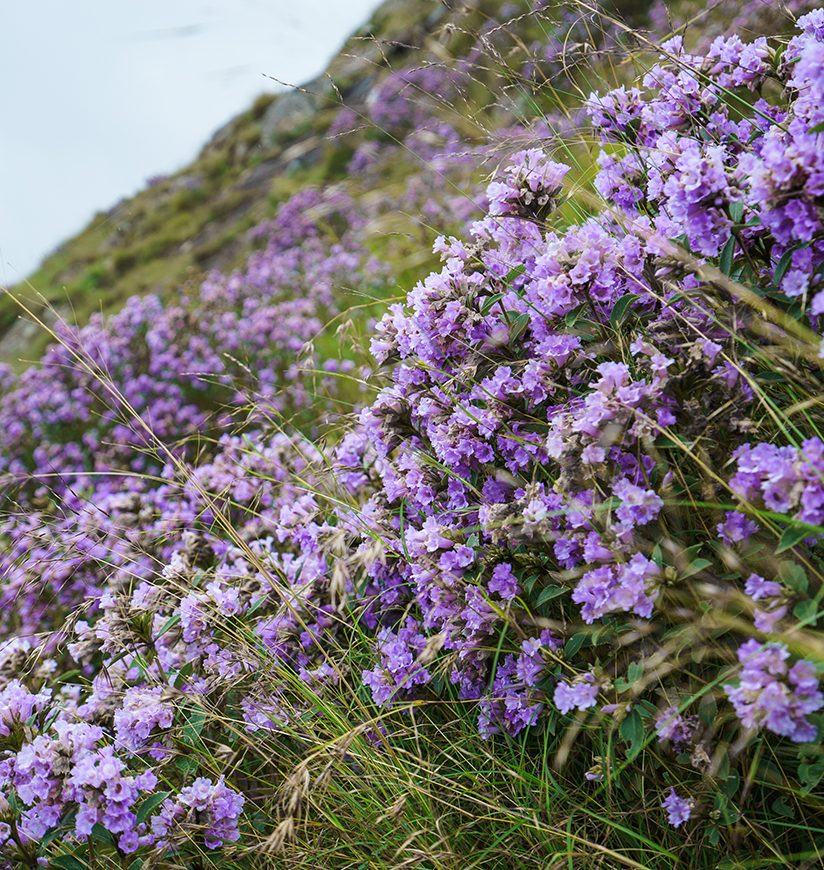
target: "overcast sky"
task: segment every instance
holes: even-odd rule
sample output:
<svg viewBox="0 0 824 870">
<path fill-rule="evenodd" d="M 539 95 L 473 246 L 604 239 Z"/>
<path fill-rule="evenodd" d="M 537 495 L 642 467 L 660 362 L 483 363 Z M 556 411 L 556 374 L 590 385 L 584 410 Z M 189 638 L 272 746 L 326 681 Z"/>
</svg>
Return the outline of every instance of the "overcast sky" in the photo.
<svg viewBox="0 0 824 870">
<path fill-rule="evenodd" d="M 260 93 L 278 88 L 266 75 L 299 84 L 320 73 L 347 35 L 366 20 L 378 0 L 0 0 L 0 287 L 24 279 L 51 249 L 81 228 L 95 212 L 138 190 L 149 176 L 173 171 L 189 161 L 214 130 L 243 109 Z"/>
</svg>

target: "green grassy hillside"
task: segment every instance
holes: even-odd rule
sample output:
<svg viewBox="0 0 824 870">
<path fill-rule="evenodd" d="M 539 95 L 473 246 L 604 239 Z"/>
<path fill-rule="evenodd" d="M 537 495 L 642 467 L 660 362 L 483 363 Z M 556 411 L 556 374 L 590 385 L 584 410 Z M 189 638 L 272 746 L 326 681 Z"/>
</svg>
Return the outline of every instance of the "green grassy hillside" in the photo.
<svg viewBox="0 0 824 870">
<path fill-rule="evenodd" d="M 455 16 L 436 0 L 390 0 L 377 10 L 370 21 L 349 38 L 323 74 L 299 89 L 261 95 L 254 104 L 217 131 L 189 165 L 146 186 L 144 190 L 95 215 L 84 230 L 55 249 L 29 278 L 0 297 L 0 359 L 18 366 L 39 357 L 48 337 L 33 324 L 20 319 L 21 310 L 11 295 L 21 298 L 48 323 L 58 317 L 82 325 L 94 311 L 113 312 L 131 295 L 152 292 L 165 296 L 200 280 L 208 269 L 228 269 L 243 261 L 251 246 L 244 232 L 274 214 L 280 204 L 309 184 L 326 184 L 344 179 L 346 166 L 357 141 L 351 136 L 344 142 L 328 135 L 329 124 L 342 103 L 362 113 L 370 93 L 393 66 L 414 64 L 434 40 L 443 52 L 441 37 Z"/>
</svg>

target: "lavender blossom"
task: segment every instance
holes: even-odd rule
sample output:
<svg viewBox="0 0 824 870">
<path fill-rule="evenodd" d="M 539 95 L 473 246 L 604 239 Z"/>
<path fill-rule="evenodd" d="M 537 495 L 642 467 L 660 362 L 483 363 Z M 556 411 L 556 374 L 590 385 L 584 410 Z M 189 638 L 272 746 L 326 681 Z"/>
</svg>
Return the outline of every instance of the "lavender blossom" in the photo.
<svg viewBox="0 0 824 870">
<path fill-rule="evenodd" d="M 765 728 L 776 734 L 789 737 L 793 742 L 809 742 L 816 739 L 816 728 L 806 717 L 824 707 L 824 696 L 820 690 L 815 668 L 811 661 L 799 660 L 792 667 L 788 667 L 789 652 L 784 645 L 775 643 L 761 645 L 757 640 L 751 639 L 740 647 L 737 654 L 742 666 L 739 684 L 725 684 L 724 688 L 742 724 L 749 729 Z"/>
<path fill-rule="evenodd" d="M 691 818 L 693 811 L 693 802 L 689 799 L 681 797 L 673 787 L 669 792 L 662 802 L 662 806 L 667 812 L 668 820 L 671 826 L 677 828 L 684 824 Z"/>
<path fill-rule="evenodd" d="M 553 698 L 556 707 L 563 715 L 574 709 L 579 710 L 585 710 L 596 705 L 599 688 L 596 678 L 593 673 L 587 673 L 570 684 L 561 680 L 556 685 Z"/>
</svg>

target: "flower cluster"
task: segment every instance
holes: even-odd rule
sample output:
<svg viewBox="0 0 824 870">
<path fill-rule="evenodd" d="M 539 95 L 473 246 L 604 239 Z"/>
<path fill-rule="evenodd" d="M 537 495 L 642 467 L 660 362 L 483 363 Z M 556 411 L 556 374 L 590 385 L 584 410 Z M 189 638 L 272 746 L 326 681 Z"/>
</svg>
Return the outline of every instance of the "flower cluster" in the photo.
<svg viewBox="0 0 824 870">
<path fill-rule="evenodd" d="M 594 674 L 585 674 L 582 678 L 572 683 L 560 682 L 556 685 L 553 699 L 556 706 L 561 713 L 568 713 L 572 710 L 585 710 L 595 706 L 597 702 L 598 686 Z"/>
<path fill-rule="evenodd" d="M 383 741 L 411 707 L 456 698 L 493 753 L 498 735 L 555 746 L 566 727 L 590 743 L 624 747 L 629 765 L 641 751 L 676 757 L 685 772 L 661 804 L 674 828 L 688 823 L 699 802 L 679 789 L 714 790 L 722 778 L 709 750 L 751 736 L 808 744 L 818 737 L 815 715 L 824 705 L 808 633 L 799 625 L 798 647 L 748 638 L 741 602 L 754 612 L 755 632 L 777 633 L 801 612 L 812 626 L 820 597 L 794 550 L 817 566 L 824 514 L 824 445 L 814 431 L 814 403 L 797 402 L 779 441 L 767 418 L 783 412 L 763 362 L 784 336 L 746 301 L 766 300 L 802 334 L 820 329 L 822 15 L 810 13 L 781 56 L 771 41 L 723 37 L 695 56 L 673 39 L 643 79 L 589 100 L 591 119 L 602 139 L 595 185 L 610 206 L 567 227 L 557 213 L 575 194 L 570 168 L 551 159 L 548 148 L 520 149 L 486 190 L 487 209 L 460 237 L 441 236 L 434 245 L 442 263 L 373 326 L 372 353 L 387 375 L 344 399 L 358 407 L 351 428 L 323 426 L 335 405 L 334 375 L 352 375 L 354 361 L 328 360 L 307 346 L 337 309 L 340 284 L 371 291 L 386 275 L 369 253 L 366 215 L 341 187 L 300 192 L 252 236 L 261 246 L 236 273 L 211 276 L 190 299 L 134 299 L 113 319 L 96 318 L 20 376 L 4 372 L 0 414 L 0 471 L 20 486 L 3 504 L 0 600 L 0 670 L 0 825 L 0 850 L 11 861 L 47 859 L 38 841 L 61 830 L 82 844 L 102 826 L 123 853 L 217 849 L 238 840 L 256 789 L 285 731 L 304 739 L 313 696 L 337 711 L 342 696 L 372 705 Z M 453 95 L 457 79 L 434 69 L 392 75 L 371 101 L 372 116 L 406 147 L 429 148 L 437 171 L 468 169 L 457 131 L 399 104 L 400 93 L 418 87 Z M 255 772 L 202 770 L 194 747 L 202 736 L 228 759 L 257 753 Z M 399 144 L 375 140 L 360 179 L 397 157 Z M 591 788 L 617 784 L 606 757 L 581 777 Z M 438 186 L 438 172 L 404 192 L 412 209 Z M 781 370 L 814 379 L 815 349 Z M 151 802 L 161 776 L 171 791 Z M 711 637 L 712 655 L 690 654 Z M 801 533 L 774 539 L 774 525 Z M 432 215 L 456 209 L 442 197 Z"/>
<path fill-rule="evenodd" d="M 824 442 L 816 437 L 806 440 L 799 449 L 791 446 L 781 447 L 770 443 L 746 444 L 734 452 L 733 457 L 736 463 L 736 472 L 730 480 L 730 486 L 736 495 L 745 502 L 764 505 L 767 509 L 813 526 L 824 524 Z"/>
<path fill-rule="evenodd" d="M 162 688 L 158 687 L 153 689 L 140 686 L 130 687 L 124 694 L 121 703 L 114 712 L 113 721 L 116 740 L 119 746 L 123 746 L 133 751 L 139 750 L 149 742 L 150 736 L 155 729 L 168 729 L 172 724 L 174 711 L 172 705 L 162 702 Z"/>
<path fill-rule="evenodd" d="M 161 849 L 173 849 L 175 845 L 190 840 L 194 837 L 202 837 L 204 845 L 209 849 L 217 849 L 226 842 L 233 842 L 239 839 L 238 820 L 242 812 L 245 801 L 244 797 L 226 786 L 222 778 L 215 782 L 202 777 L 184 789 L 173 799 L 166 799 L 162 804 L 159 812 L 151 818 L 152 835 Z"/>
<path fill-rule="evenodd" d="M 743 725 L 748 728 L 764 728 L 797 742 L 816 740 L 817 730 L 807 717 L 824 706 L 824 696 L 820 690 L 815 667 L 810 661 L 800 660 L 790 667 L 787 662 L 789 655 L 787 648 L 780 644 L 763 645 L 752 638 L 740 647 L 737 654 L 742 666 L 739 685 L 726 684 L 724 688 Z"/>
<path fill-rule="evenodd" d="M 674 706 L 670 706 L 661 712 L 656 719 L 656 733 L 661 741 L 670 741 L 675 747 L 682 749 L 689 745 L 693 738 L 698 726 L 697 717 L 683 717 Z"/>
<path fill-rule="evenodd" d="M 673 787 L 669 792 L 662 802 L 662 806 L 666 810 L 669 822 L 673 827 L 677 828 L 687 822 L 692 817 L 693 807 L 690 800 L 679 795 Z"/>
<path fill-rule="evenodd" d="M 226 415 L 218 412 L 228 404 L 246 405 L 252 398 L 263 413 L 293 413 L 313 402 L 303 370 L 320 367 L 310 356 L 300 365 L 299 356 L 321 329 L 326 313 L 334 310 L 335 291 L 353 270 L 361 271 L 365 281 L 379 282 L 384 270 L 363 248 L 360 235 L 365 221 L 346 192 L 334 187 L 321 192 L 309 187 L 285 203 L 272 221 L 253 230 L 266 246 L 252 253 L 243 267 L 230 275 L 211 274 L 191 299 L 184 296 L 166 305 L 156 296 L 129 299 L 122 311 L 108 321 L 97 315 L 80 330 L 62 326 L 62 343 L 51 347 L 40 363 L 5 383 L 0 415 L 0 472 L 8 486 L 27 484 L 38 497 L 52 490 L 61 493 L 71 486 L 95 485 L 100 474 L 129 470 L 141 473 L 161 471 L 173 454 L 186 458 L 191 452 L 186 441 L 195 434 L 208 435 L 230 424 Z M 321 228 L 344 220 L 347 230 L 337 239 L 322 235 Z"/>
<path fill-rule="evenodd" d="M 51 691 L 46 689 L 34 694 L 18 680 L 13 680 L 0 689 L 0 737 L 9 738 L 13 730 L 26 724 L 36 713 L 40 713 L 49 703 L 51 696 Z"/>
<path fill-rule="evenodd" d="M 655 230 L 670 239 L 685 236 L 693 252 L 701 256 L 716 257 L 725 246 L 761 245 L 767 254 L 758 265 L 758 278 L 768 284 L 774 281 L 789 298 L 802 297 L 814 316 L 824 312 L 820 268 L 824 255 L 820 209 L 822 136 L 821 9 L 799 18 L 800 34 L 793 38 L 780 58 L 763 37 L 745 45 L 738 36 L 716 38 L 704 56 L 687 54 L 680 36 L 662 45 L 665 57 L 677 62 L 656 64 L 642 81 L 648 92 L 622 87 L 605 96 L 592 95 L 589 114 L 605 140 L 631 144 L 632 149 L 625 157 L 603 154 L 596 185 L 601 193 L 625 210 L 653 211 Z M 752 115 L 738 119 L 730 90 L 741 89 L 759 94 L 774 77 L 797 95 L 787 107 L 775 105 L 758 95 Z"/>
<path fill-rule="evenodd" d="M 13 757 L 0 764 L 0 782 L 4 790 L 12 789 L 24 808 L 16 824 L 21 846 L 39 840 L 60 822 L 70 806 L 75 809 L 74 832 L 80 841 L 86 841 L 97 823 L 118 837 L 118 848 L 127 853 L 135 851 L 139 845 L 151 842 L 144 823 L 138 824 L 135 811 L 138 800 L 157 785 L 157 776 L 150 769 L 136 775 L 129 773 L 123 760 L 117 756 L 113 747 L 102 745 L 103 729 L 81 722 L 72 723 L 59 717 L 49 729 L 23 744 Z"/>
<path fill-rule="evenodd" d="M 379 632 L 377 646 L 380 657 L 380 665 L 373 670 L 364 672 L 363 681 L 370 689 L 375 703 L 385 705 L 398 695 L 411 693 L 415 686 L 426 684 L 432 678 L 420 660 L 427 648 L 427 638 L 419 630 L 419 626 L 411 619 L 395 633 L 386 627 Z"/>
<path fill-rule="evenodd" d="M 482 736 L 487 738 L 503 730 L 514 737 L 524 729 L 536 724 L 545 707 L 545 692 L 541 691 L 541 683 L 548 674 L 546 652 L 557 651 L 559 644 L 549 631 L 544 631 L 540 636 L 523 641 L 519 654 L 510 654 L 497 669 L 491 690 L 481 699 L 478 726 Z"/>
<path fill-rule="evenodd" d="M 504 181 L 497 181 L 490 184 L 487 193 L 489 199 L 491 215 L 517 215 L 523 217 L 532 217 L 537 220 L 545 218 L 554 208 L 562 188 L 563 180 L 569 170 L 568 166 L 548 160 L 542 149 L 529 149 L 517 153 L 511 158 L 512 162 L 506 169 L 506 177 Z"/>
</svg>

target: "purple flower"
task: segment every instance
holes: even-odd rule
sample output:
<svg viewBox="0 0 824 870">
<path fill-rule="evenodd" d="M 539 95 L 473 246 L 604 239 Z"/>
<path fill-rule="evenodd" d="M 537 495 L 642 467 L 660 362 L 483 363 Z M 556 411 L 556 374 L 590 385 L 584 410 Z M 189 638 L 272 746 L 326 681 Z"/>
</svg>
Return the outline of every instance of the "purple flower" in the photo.
<svg viewBox="0 0 824 870">
<path fill-rule="evenodd" d="M 18 680 L 11 680 L 0 692 L 0 736 L 8 737 L 14 727 L 24 725 L 35 714 L 45 709 L 51 699 L 51 690 L 45 689 L 35 694 L 31 692 Z"/>
<path fill-rule="evenodd" d="M 696 717 L 683 717 L 673 705 L 660 712 L 655 723 L 656 732 L 660 741 L 669 740 L 677 749 L 682 749 L 691 742 L 698 726 L 698 721 Z"/>
<path fill-rule="evenodd" d="M 557 650 L 560 645 L 549 631 L 545 629 L 539 637 L 529 638 L 522 643 L 519 655 L 507 655 L 496 671 L 491 690 L 480 699 L 478 725 L 481 735 L 486 739 L 503 730 L 513 736 L 536 724 L 544 708 L 543 694 L 535 688 L 547 672 L 543 649 Z"/>
<path fill-rule="evenodd" d="M 418 622 L 410 618 L 396 634 L 386 627 L 378 634 L 378 649 L 380 656 L 380 666 L 372 670 L 365 671 L 362 678 L 365 685 L 369 687 L 376 704 L 385 705 L 397 699 L 399 695 L 407 696 L 411 694 L 416 686 L 427 684 L 431 678 L 427 669 L 420 664 L 419 658 L 427 646 L 427 638 L 419 630 Z"/>
<path fill-rule="evenodd" d="M 616 515 L 624 527 L 630 528 L 647 524 L 657 517 L 663 504 L 662 499 L 654 492 L 631 483 L 628 479 L 622 479 L 613 485 L 613 494 L 622 501 L 616 510 Z"/>
<path fill-rule="evenodd" d="M 555 200 L 561 189 L 563 180 L 570 167 L 566 165 L 549 161 L 542 149 L 530 149 L 516 153 L 506 171 L 506 181 L 496 181 L 489 185 L 487 194 L 490 201 L 490 213 L 494 215 L 514 215 L 537 218 L 546 215 L 554 206 Z"/>
<path fill-rule="evenodd" d="M 208 849 L 217 849 L 225 842 L 236 842 L 240 836 L 238 822 L 245 803 L 244 797 L 226 785 L 222 777 L 215 782 L 201 776 L 178 794 L 175 799 L 167 798 L 161 805 L 160 811 L 150 819 L 152 835 L 158 847 L 175 849 L 197 834 L 202 834 L 204 843 Z"/>
<path fill-rule="evenodd" d="M 639 616 L 649 618 L 652 614 L 655 594 L 652 584 L 659 573 L 658 565 L 637 552 L 628 562 L 621 565 L 604 565 L 585 573 L 571 595 L 574 602 L 582 605 L 581 612 L 584 622 L 591 623 L 612 612 L 633 612 Z"/>
<path fill-rule="evenodd" d="M 676 828 L 687 822 L 691 818 L 693 810 L 693 802 L 689 799 L 679 796 L 675 789 L 671 788 L 669 792 L 662 802 L 662 806 L 667 812 L 669 824 Z"/>
<path fill-rule="evenodd" d="M 133 687 L 126 691 L 121 705 L 114 714 L 115 737 L 120 744 L 134 751 L 141 749 L 148 741 L 152 731 L 156 729 L 168 729 L 172 724 L 174 711 L 172 705 L 162 702 L 162 688 Z"/>
<path fill-rule="evenodd" d="M 560 712 L 565 714 L 574 709 L 583 710 L 596 706 L 599 687 L 593 673 L 586 673 L 570 684 L 560 680 L 556 686 L 553 698 L 555 705 Z"/>
<path fill-rule="evenodd" d="M 494 568 L 491 579 L 488 583 L 488 588 L 491 593 L 496 593 L 506 600 L 510 600 L 520 593 L 520 587 L 516 578 L 513 572 L 511 564 L 507 563 L 501 563 Z"/>
<path fill-rule="evenodd" d="M 389 136 L 361 136 L 353 112 L 338 112 L 329 131 L 351 141 L 350 179 L 297 193 L 248 236 L 252 253 L 237 269 L 169 294 L 133 298 L 114 316 L 95 315 L 84 327 L 55 326 L 61 341 L 24 372 L 0 365 L 0 742 L 0 826 L 0 864 L 19 861 L 17 837 L 34 856 L 39 840 L 64 835 L 82 843 L 101 825 L 126 853 L 155 850 L 214 849 L 238 839 L 244 798 L 231 787 L 164 762 L 203 704 L 222 713 L 202 722 L 208 745 L 234 744 L 227 728 L 263 736 L 298 727 L 312 711 L 296 680 L 317 696 L 338 698 L 355 689 L 347 649 L 366 632 L 362 679 L 377 706 L 440 692 L 443 672 L 463 702 L 477 705 L 479 733 L 517 735 L 539 725 L 551 704 L 564 715 L 597 707 L 596 661 L 645 659 L 651 644 L 746 591 L 760 632 L 794 628 L 791 595 L 765 571 L 774 563 L 754 516 L 773 511 L 812 557 L 824 522 L 824 442 L 781 440 L 757 393 L 781 324 L 761 329 L 724 282 L 708 281 L 705 268 L 751 283 L 815 332 L 824 325 L 824 14 L 805 15 L 783 54 L 762 38 L 746 43 L 708 21 L 691 55 L 677 36 L 637 82 L 589 99 L 588 111 L 603 142 L 594 184 L 610 207 L 576 221 L 574 207 L 556 216 L 569 169 L 549 158 L 558 141 L 553 119 L 500 131 L 500 147 L 515 153 L 483 193 L 478 170 L 501 153 L 471 140 L 442 116 L 474 76 L 486 41 L 495 52 L 509 27 L 526 38 L 533 80 L 563 77 L 568 46 L 588 42 L 587 24 L 562 11 L 545 41 L 515 8 L 506 29 L 492 20 L 458 64 L 378 71 L 365 109 Z M 724 687 L 743 727 L 812 742 L 824 700 L 812 661 L 793 661 L 786 646 L 747 640 L 739 649 L 740 679 Z M 371 229 L 405 212 L 445 229 L 433 247 L 442 264 L 368 326 L 380 378 L 349 358 L 350 342 L 312 341 L 340 317 L 353 285 L 380 300 L 390 291 L 390 270 L 372 257 Z M 717 524 L 725 573 L 681 576 L 663 608 L 655 608 L 673 553 L 691 551 L 717 518 L 705 476 L 678 445 L 701 444 L 700 464 L 732 469 L 729 487 L 742 504 Z M 556 680 L 559 644 L 536 609 L 545 581 L 568 586 L 598 645 L 565 647 L 576 679 Z M 668 706 L 654 720 L 658 739 L 683 752 L 697 743 L 698 720 Z M 698 686 L 692 669 L 675 668 L 669 642 L 661 644 L 661 695 L 688 698 Z M 143 822 L 136 817 L 161 768 L 170 796 Z M 684 825 L 693 805 L 672 789 L 663 802 L 673 826 Z M 385 188 L 386 169 L 403 174 L 406 152 L 425 158 L 400 184 Z M 701 680 L 717 683 L 724 656 L 703 659 Z M 577 629 L 563 598 L 551 607 L 558 624 Z M 787 432 L 815 431 L 814 409 L 807 409 Z M 385 748 L 387 728 L 377 724 L 366 736 Z M 597 759 L 587 778 L 607 776 L 606 759 Z M 770 385 L 778 414 L 789 394 Z M 355 405 L 355 423 L 347 430 L 340 411 Z M 744 32 L 750 12 L 744 9 L 730 32 Z M 649 558 L 661 525 L 660 558 Z M 517 151 L 524 139 L 548 146 Z M 335 344 L 347 358 L 325 358 Z M 617 40 L 605 31 L 598 51 Z"/>
<path fill-rule="evenodd" d="M 821 479 L 824 472 L 824 445 L 819 438 L 811 438 L 804 442 L 800 449 L 763 443 L 752 446 L 747 444 L 738 449 L 734 455 L 737 462 L 737 471 L 730 481 L 730 486 L 741 498 L 753 501 L 762 500 L 767 509 L 786 514 L 791 514 L 800 521 L 814 525 L 824 522 L 824 484 Z"/>
<path fill-rule="evenodd" d="M 751 729 L 764 728 L 779 735 L 786 736 L 795 742 L 808 742 L 816 740 L 816 727 L 807 719 L 808 715 L 824 707 L 824 696 L 820 691 L 815 667 L 810 661 L 800 660 L 788 668 L 789 651 L 783 644 L 761 644 L 752 638 L 738 649 L 738 658 L 742 665 L 739 685 L 725 684 L 724 688 L 742 724 Z"/>
<path fill-rule="evenodd" d="M 731 546 L 745 541 L 759 530 L 757 524 L 742 514 L 736 511 L 730 511 L 725 514 L 725 520 L 717 525 L 717 529 L 719 537 L 724 543 Z"/>
</svg>

